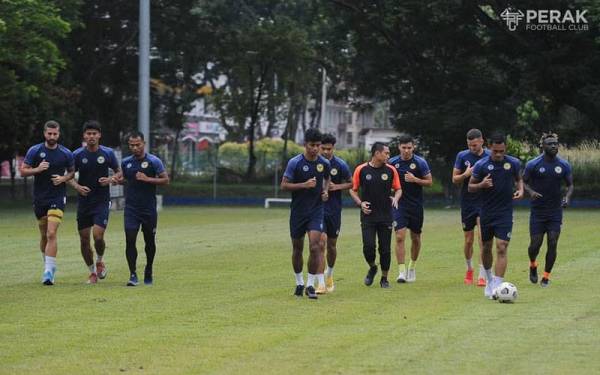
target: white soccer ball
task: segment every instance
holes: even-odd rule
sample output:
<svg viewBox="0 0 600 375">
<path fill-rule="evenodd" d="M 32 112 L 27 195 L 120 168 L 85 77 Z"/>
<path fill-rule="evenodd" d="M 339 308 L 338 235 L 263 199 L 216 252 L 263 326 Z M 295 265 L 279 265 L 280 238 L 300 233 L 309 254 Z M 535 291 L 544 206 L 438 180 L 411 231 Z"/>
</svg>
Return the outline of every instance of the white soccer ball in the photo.
<svg viewBox="0 0 600 375">
<path fill-rule="evenodd" d="M 494 290 L 494 295 L 497 300 L 502 303 L 512 303 L 517 299 L 518 295 L 517 287 L 513 284 L 508 282 L 503 282 Z"/>
</svg>

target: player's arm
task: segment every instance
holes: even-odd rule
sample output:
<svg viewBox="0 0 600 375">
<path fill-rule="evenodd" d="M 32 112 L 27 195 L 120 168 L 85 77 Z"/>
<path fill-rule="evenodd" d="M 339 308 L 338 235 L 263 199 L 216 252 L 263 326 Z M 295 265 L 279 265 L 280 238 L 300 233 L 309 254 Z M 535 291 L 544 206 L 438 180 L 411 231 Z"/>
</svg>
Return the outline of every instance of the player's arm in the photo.
<svg viewBox="0 0 600 375">
<path fill-rule="evenodd" d="M 398 207 L 399 201 L 402 195 L 402 191 L 399 174 L 398 173 L 396 169 L 397 168 L 392 167 L 391 169 L 393 174 L 392 181 L 392 189 L 394 189 L 394 195 L 392 198 L 392 206 L 397 209 Z"/>
<path fill-rule="evenodd" d="M 328 200 L 329 198 L 329 186 L 331 182 L 330 177 L 323 179 L 323 185 L 321 195 L 321 197 L 324 202 Z"/>
<path fill-rule="evenodd" d="M 565 176 L 565 180 L 567 188 L 565 195 L 562 201 L 562 204 L 563 208 L 568 206 L 570 204 L 572 195 L 574 190 L 573 178 L 572 174 L 567 174 L 569 175 Z"/>
<path fill-rule="evenodd" d="M 280 185 L 282 190 L 293 191 L 312 188 L 316 186 L 316 177 L 313 177 L 304 182 L 298 183 L 296 183 L 290 182 L 288 178 L 284 176 L 282 179 L 281 185 Z"/>
<path fill-rule="evenodd" d="M 454 168 L 453 167 L 452 176 L 452 180 L 453 184 L 459 185 L 464 182 L 464 180 L 470 177 L 471 177 L 472 173 L 473 166 L 468 166 L 464 172 L 463 173 L 460 169 Z"/>
<path fill-rule="evenodd" d="M 486 175 L 481 181 L 476 175 L 472 175 L 471 179 L 469 180 L 468 191 L 472 193 L 477 192 L 483 189 L 493 188 L 493 184 L 492 179 L 490 174 Z"/>
<path fill-rule="evenodd" d="M 41 173 L 49 168 L 49 163 L 44 160 L 36 167 L 35 168 L 25 162 L 21 163 L 20 173 L 22 177 L 27 177 L 35 175 Z"/>
<path fill-rule="evenodd" d="M 150 177 L 145 174 L 142 172 L 138 171 L 135 176 L 136 180 L 144 182 L 155 185 L 167 185 L 171 182 L 170 181 L 169 177 L 166 171 L 162 171 L 158 176 L 159 177 Z"/>
<path fill-rule="evenodd" d="M 115 184 L 114 180 L 114 176 L 119 173 L 120 173 L 120 169 L 118 166 L 114 168 L 110 168 L 113 170 L 113 176 L 111 177 L 102 177 L 98 179 L 99 184 L 102 186 L 107 186 L 111 184 Z"/>
<path fill-rule="evenodd" d="M 515 200 L 523 198 L 524 194 L 524 186 L 523 179 L 520 173 L 515 174 L 516 190 L 513 195 L 513 199 Z"/>
<path fill-rule="evenodd" d="M 123 173 L 122 168 L 111 177 L 111 179 L 110 183 L 114 185 L 123 185 L 125 182 L 126 181 L 123 175 Z"/>
<path fill-rule="evenodd" d="M 419 178 L 413 175 L 409 172 L 407 172 L 407 176 L 409 173 L 415 179 L 412 181 L 408 181 L 408 180 L 405 175 L 405 177 L 406 181 L 415 183 L 421 186 L 428 187 L 432 186 L 433 182 L 432 175 L 433 174 L 429 173 L 422 178 Z"/>
<path fill-rule="evenodd" d="M 73 167 L 69 167 L 71 168 L 67 169 L 67 173 L 63 175 L 52 175 L 51 179 L 53 184 L 53 185 L 57 186 L 63 183 L 65 183 L 73 179 L 75 174 L 75 171 Z"/>
<path fill-rule="evenodd" d="M 74 177 L 67 182 L 67 185 L 69 185 L 77 191 L 80 195 L 85 196 L 92 190 L 89 187 L 81 185 L 78 182 Z"/>
</svg>

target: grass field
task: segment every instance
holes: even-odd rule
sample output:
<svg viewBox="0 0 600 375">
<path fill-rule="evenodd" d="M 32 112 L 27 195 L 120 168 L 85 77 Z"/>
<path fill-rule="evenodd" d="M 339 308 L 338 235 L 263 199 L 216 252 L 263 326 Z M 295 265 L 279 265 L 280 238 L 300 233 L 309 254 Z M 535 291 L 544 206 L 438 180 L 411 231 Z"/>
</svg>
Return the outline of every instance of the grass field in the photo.
<svg viewBox="0 0 600 375">
<path fill-rule="evenodd" d="M 121 373 L 149 374 L 202 373 L 400 373 L 505 373 L 584 374 L 600 372 L 600 296 L 597 277 L 600 267 L 598 227 L 600 211 L 567 211 L 552 286 L 546 289 L 530 284 L 527 277 L 527 211 L 517 211 L 510 249 L 507 279 L 519 286 L 519 300 L 511 305 L 485 300 L 481 288 L 463 286 L 464 265 L 459 215 L 457 210 L 427 210 L 422 255 L 417 268 L 417 283 L 401 285 L 394 283 L 390 291 L 361 284 L 367 268 L 362 257 L 357 210 L 345 210 L 336 271 L 336 291 L 315 301 L 294 298 L 286 209 L 232 208 L 167 208 L 160 214 L 154 287 L 125 288 L 127 277 L 121 212 L 112 215 L 107 237 L 108 278 L 93 287 L 84 283 L 88 274 L 79 253 L 72 205 L 60 230 L 57 286 L 44 288 L 40 282 L 42 264 L 33 214 L 27 209 L 0 210 L 0 374 L 68 374 Z"/>
</svg>

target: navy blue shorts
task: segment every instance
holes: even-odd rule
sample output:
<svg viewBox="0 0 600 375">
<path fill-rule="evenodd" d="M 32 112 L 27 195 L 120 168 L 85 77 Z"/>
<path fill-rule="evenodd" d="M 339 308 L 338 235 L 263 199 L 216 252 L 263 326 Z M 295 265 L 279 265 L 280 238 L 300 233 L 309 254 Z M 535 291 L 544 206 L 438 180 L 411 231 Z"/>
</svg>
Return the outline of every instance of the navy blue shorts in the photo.
<svg viewBox="0 0 600 375">
<path fill-rule="evenodd" d="M 44 202 L 34 202 L 34 214 L 38 220 L 44 217 L 48 216 L 48 211 L 54 209 L 60 210 L 64 212 L 65 207 L 66 203 L 66 197 L 62 197 Z"/>
<path fill-rule="evenodd" d="M 302 216 L 296 215 L 292 212 L 290 216 L 290 234 L 292 239 L 296 239 L 303 238 L 307 232 L 314 231 L 323 232 L 324 227 L 323 223 L 324 219 L 324 213 L 322 209 L 308 213 Z"/>
<path fill-rule="evenodd" d="M 124 227 L 125 231 L 138 231 L 141 225 L 143 231 L 151 230 L 154 234 L 156 232 L 157 222 L 157 218 L 158 216 L 156 211 L 152 212 L 141 212 L 137 210 L 126 207 L 124 213 Z"/>
<path fill-rule="evenodd" d="M 397 209 L 393 209 L 393 226 L 396 231 L 404 228 L 408 228 L 411 232 L 419 234 L 422 232 L 422 228 L 424 220 L 423 207 L 407 209 L 401 206 Z"/>
<path fill-rule="evenodd" d="M 511 240 L 513 222 L 512 217 L 506 217 L 493 220 L 484 220 L 482 217 L 481 224 L 481 233 L 482 241 L 490 241 L 495 237 L 502 240 L 509 241 Z"/>
<path fill-rule="evenodd" d="M 477 218 L 480 217 L 480 209 L 475 207 L 470 206 L 461 207 L 461 220 L 463 229 L 466 233 L 468 231 L 473 231 L 477 223 Z"/>
<path fill-rule="evenodd" d="M 78 207 L 77 218 L 77 222 L 78 230 L 80 230 L 91 227 L 94 225 L 96 225 L 106 229 L 108 223 L 110 207 L 110 201 L 108 202 L 102 202 L 91 206 L 85 207 Z"/>
<path fill-rule="evenodd" d="M 543 212 L 536 212 L 532 210 L 530 214 L 530 218 L 529 227 L 531 236 L 553 232 L 559 233 L 561 232 L 562 218 L 562 210 L 555 211 L 542 213 Z"/>
<path fill-rule="evenodd" d="M 324 216 L 324 228 L 323 230 L 329 238 L 338 238 L 341 227 L 341 212 L 337 214 L 327 215 Z"/>
</svg>

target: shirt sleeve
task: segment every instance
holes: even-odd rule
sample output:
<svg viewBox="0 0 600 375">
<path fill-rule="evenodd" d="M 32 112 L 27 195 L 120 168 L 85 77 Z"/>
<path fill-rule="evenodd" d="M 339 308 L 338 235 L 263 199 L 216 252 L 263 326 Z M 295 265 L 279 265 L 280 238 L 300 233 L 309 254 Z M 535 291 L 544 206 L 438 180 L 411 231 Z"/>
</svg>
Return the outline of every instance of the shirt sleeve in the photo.
<svg viewBox="0 0 600 375">
<path fill-rule="evenodd" d="M 458 153 L 454 164 L 454 168 L 459 170 L 463 171 L 463 162 L 462 153 Z"/>
<path fill-rule="evenodd" d="M 425 159 L 421 159 L 419 160 L 421 172 L 422 177 L 423 177 L 431 173 L 431 170 L 426 160 Z"/>
<path fill-rule="evenodd" d="M 347 164 L 345 162 L 341 164 L 341 177 L 342 181 L 347 181 L 351 179 L 352 178 L 351 173 Z"/>
<path fill-rule="evenodd" d="M 521 165 L 520 160 L 516 159 L 513 164 L 514 168 L 513 174 L 515 178 L 519 177 L 521 168 Z"/>
<path fill-rule="evenodd" d="M 364 166 L 364 164 L 360 165 L 355 169 L 352 180 L 352 190 L 357 191 L 359 190 L 360 184 L 360 173 L 361 171 Z"/>
<path fill-rule="evenodd" d="M 401 185 L 399 175 L 395 167 L 391 166 L 390 166 L 393 173 L 392 186 L 392 187 L 395 191 L 401 189 Z"/>
<path fill-rule="evenodd" d="M 283 177 L 287 178 L 290 182 L 294 182 L 294 171 L 296 167 L 297 163 L 295 159 L 290 159 L 288 162 L 286 169 L 284 173 Z"/>
<path fill-rule="evenodd" d="M 67 158 L 67 164 L 66 169 L 69 171 L 73 171 L 74 169 L 74 159 L 73 154 L 70 150 L 66 149 L 64 151 Z"/>
<path fill-rule="evenodd" d="M 482 163 L 477 162 L 474 167 L 472 173 L 472 177 L 478 180 L 482 180 L 483 176 L 482 175 Z"/>
<path fill-rule="evenodd" d="M 564 178 L 568 178 L 569 177 L 572 175 L 572 170 L 571 165 L 567 162 L 565 161 L 561 164 L 563 164 L 564 172 Z"/>
<path fill-rule="evenodd" d="M 154 167 L 156 174 L 156 175 L 160 175 L 161 173 L 165 172 L 165 168 L 161 160 L 157 157 L 153 157 L 151 160 L 152 163 Z"/>
<path fill-rule="evenodd" d="M 115 170 L 119 169 L 119 164 L 115 154 L 113 150 L 111 149 L 109 152 L 109 166 L 113 171 L 117 171 Z"/>
<path fill-rule="evenodd" d="M 330 177 L 331 165 L 329 161 L 328 160 L 325 164 L 325 166 L 323 176 L 324 179 L 329 179 Z"/>
<path fill-rule="evenodd" d="M 37 147 L 33 146 L 35 147 L 31 147 L 28 151 L 23 162 L 23 163 L 28 165 L 30 166 L 34 166 L 35 160 L 35 156 L 37 152 Z"/>
<path fill-rule="evenodd" d="M 529 180 L 533 168 L 533 164 L 531 161 L 527 163 L 524 169 L 523 175 L 523 179 L 525 180 Z"/>
</svg>

